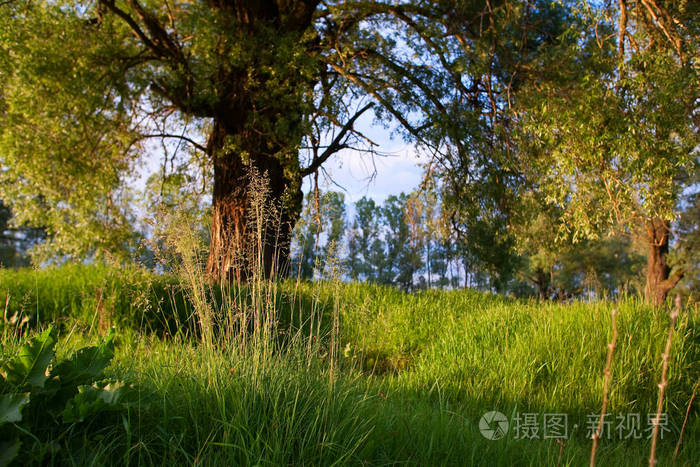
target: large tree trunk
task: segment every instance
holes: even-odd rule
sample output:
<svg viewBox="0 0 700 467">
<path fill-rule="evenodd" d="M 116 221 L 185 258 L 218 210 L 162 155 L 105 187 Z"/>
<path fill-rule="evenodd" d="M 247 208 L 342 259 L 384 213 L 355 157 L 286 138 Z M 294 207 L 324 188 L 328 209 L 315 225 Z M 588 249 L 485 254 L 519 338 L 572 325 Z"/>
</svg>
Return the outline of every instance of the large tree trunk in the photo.
<svg viewBox="0 0 700 467">
<path fill-rule="evenodd" d="M 667 263 L 667 256 L 669 251 L 670 231 L 670 225 L 668 221 L 660 218 L 653 218 L 646 223 L 645 228 L 647 233 L 646 237 L 646 241 L 648 249 L 645 294 L 645 301 L 656 306 L 663 306 L 669 291 L 679 282 L 682 277 L 682 272 L 678 271 L 673 275 L 670 275 L 671 269 Z"/>
<path fill-rule="evenodd" d="M 303 135 L 304 95 L 316 82 L 298 70 L 299 63 L 289 63 L 288 45 L 298 43 L 301 51 L 311 52 L 314 41 L 301 42 L 304 32 L 311 27 L 313 14 L 319 0 L 297 0 L 285 3 L 273 0 L 260 1 L 214 2 L 225 18 L 231 11 L 236 19 L 229 25 L 238 29 L 242 43 L 255 48 L 255 53 L 248 57 L 249 63 L 222 66 L 214 84 L 218 88 L 219 100 L 213 107 L 213 127 L 207 143 L 207 151 L 213 162 L 214 172 L 210 250 L 207 267 L 210 278 L 216 280 L 247 279 L 254 275 L 268 277 L 287 274 L 292 230 L 300 214 L 303 200 L 298 152 Z"/>
<path fill-rule="evenodd" d="M 221 122 L 215 121 L 208 143 L 208 150 L 213 157 L 214 173 L 210 247 L 207 269 L 210 278 L 215 281 L 238 279 L 244 280 L 257 275 L 267 278 L 288 273 L 289 253 L 292 231 L 302 207 L 301 177 L 298 170 L 285 170 L 285 157 L 280 157 L 280 152 L 264 153 L 259 150 L 262 144 L 247 144 L 240 152 L 227 149 L 226 143 L 232 134 L 239 137 L 248 133 L 244 130 L 233 131 Z M 281 152 L 287 148 L 278 148 Z M 238 138 L 244 141 L 248 138 Z"/>
</svg>

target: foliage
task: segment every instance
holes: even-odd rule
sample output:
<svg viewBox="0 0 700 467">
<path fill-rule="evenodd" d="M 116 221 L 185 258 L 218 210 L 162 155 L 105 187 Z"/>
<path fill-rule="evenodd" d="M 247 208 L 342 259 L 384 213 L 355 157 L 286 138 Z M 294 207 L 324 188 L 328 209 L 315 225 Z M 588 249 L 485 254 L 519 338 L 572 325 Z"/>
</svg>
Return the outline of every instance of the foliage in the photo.
<svg viewBox="0 0 700 467">
<path fill-rule="evenodd" d="M 323 264 L 330 259 L 341 254 L 340 250 L 345 232 L 345 206 L 343 193 L 331 192 L 319 193 L 317 204 L 314 193 L 308 193 L 300 219 L 295 228 L 295 249 L 291 273 L 305 279 L 313 279 L 316 271 L 320 272 L 326 269 Z"/>
<path fill-rule="evenodd" d="M 209 225 L 211 221 L 210 210 L 204 196 L 209 193 L 202 187 L 195 186 L 199 181 L 185 170 L 181 167 L 172 172 L 151 175 L 146 182 L 143 192 L 143 200 L 138 207 L 143 210 L 144 225 L 136 227 L 148 241 L 142 241 L 137 251 L 133 254 L 135 261 L 151 269 L 171 269 L 174 253 L 165 240 L 168 234 L 179 227 L 175 223 L 179 222 L 195 228 L 195 236 L 202 240 L 203 244 L 208 246 L 210 242 L 209 235 Z"/>
<path fill-rule="evenodd" d="M 423 268 L 422 253 L 423 243 L 418 233 L 422 219 L 412 218 L 409 207 L 410 199 L 407 194 L 390 195 L 382 205 L 378 205 L 374 200 L 364 197 L 357 201 L 354 206 L 355 215 L 348 233 L 346 265 L 348 276 L 355 280 L 362 280 L 384 284 L 392 284 L 409 291 L 414 287 L 417 273 Z"/>
<path fill-rule="evenodd" d="M 348 267 L 351 277 L 356 280 L 375 280 L 378 276 L 377 270 L 381 268 L 384 261 L 384 254 L 380 238 L 381 218 L 380 209 L 372 198 L 363 197 L 355 203 L 355 216 L 348 235 Z"/>
<path fill-rule="evenodd" d="M 473 238 L 472 251 L 469 255 L 460 234 L 454 232 L 446 205 L 440 203 L 439 194 L 431 190 L 418 190 L 408 195 L 390 196 L 381 204 L 365 197 L 354 204 L 354 216 L 346 223 L 350 227 L 344 243 L 342 235 L 334 236 L 332 232 L 342 232 L 344 207 L 340 200 L 340 194 L 322 193 L 319 199 L 324 232 L 331 231 L 331 236 L 317 236 L 318 221 L 314 199 L 309 194 L 297 232 L 294 256 L 295 266 L 302 278 L 312 279 L 315 266 L 323 270 L 323 262 L 328 259 L 328 239 L 332 237 L 338 246 L 334 256 L 344 261 L 345 276 L 351 279 L 396 286 L 404 290 L 438 287 L 500 287 L 499 291 L 518 296 L 538 295 L 542 299 L 569 299 L 575 297 L 601 298 L 640 291 L 642 258 L 639 252 L 641 247 L 623 236 L 578 242 L 562 241 L 557 227 L 561 221 L 560 213 L 536 198 L 535 193 L 521 196 L 518 212 L 511 215 L 508 235 L 515 243 L 506 251 L 495 251 L 480 255 L 481 262 L 475 261 L 475 244 L 487 245 Z M 507 267 L 495 259 L 500 256 L 512 263 Z M 492 269 L 485 268 L 483 261 L 492 257 Z M 502 264 L 502 268 L 493 268 L 493 264 Z"/>
<path fill-rule="evenodd" d="M 686 271 L 681 285 L 686 295 L 691 294 L 700 289 L 700 245 L 700 191 L 697 190 L 697 183 L 693 191 L 684 199 L 685 207 L 680 209 L 680 216 L 676 231 L 678 238 L 676 245 L 672 253 L 672 262 Z M 700 175 L 700 164 L 697 165 L 696 173 Z"/>
<path fill-rule="evenodd" d="M 54 349 L 57 342 L 56 332 L 50 327 L 27 343 L 20 346 L 18 354 L 0 365 L 0 431 L 9 444 L 2 446 L 12 452 L 3 459 L 3 465 L 13 462 L 41 462 L 43 457 L 52 449 L 52 439 L 69 426 L 103 414 L 107 411 L 123 409 L 128 399 L 128 391 L 123 384 L 104 380 L 104 371 L 114 356 L 114 331 L 110 332 L 99 345 L 81 348 L 68 358 L 57 360 Z M 24 450 L 19 449 L 22 444 L 26 446 Z"/>
<path fill-rule="evenodd" d="M 552 88 L 541 82 L 537 94 L 545 93 L 549 98 L 530 113 L 526 125 L 544 150 L 534 171 L 540 175 L 540 187 L 549 195 L 552 202 L 564 208 L 562 228 L 576 237 L 590 237 L 615 227 L 624 232 L 634 231 L 647 219 L 657 217 L 673 219 L 676 200 L 683 187 L 674 183 L 678 176 L 691 167 L 693 149 L 697 143 L 694 132 L 687 119 L 687 103 L 678 96 L 687 96 L 687 90 L 697 88 L 696 76 L 674 66 L 673 57 L 654 55 L 637 59 L 630 67 L 645 67 L 644 72 L 624 71 L 626 76 L 613 85 L 590 74 L 590 64 L 572 72 L 580 75 L 580 81 L 563 89 L 558 85 Z M 591 53 L 599 53 L 595 44 L 590 42 Z M 609 67 L 600 73 L 610 75 L 615 71 Z M 607 205 L 610 209 L 596 209 Z"/>
<path fill-rule="evenodd" d="M 123 35 L 125 31 L 117 25 L 108 25 L 92 34 L 93 29 L 85 19 L 71 13 L 62 2 L 43 5 L 23 1 L 3 3 L 0 18 L 0 79 L 4 83 L 0 99 L 0 112 L 3 122 L 0 126 L 0 196 L 13 207 L 15 224 L 46 228 L 47 241 L 34 251 L 40 263 L 55 254 L 80 259 L 93 253 L 99 257 L 107 252 L 118 253 L 134 245 L 133 220 L 126 207 L 129 197 L 120 180 L 133 169 L 132 135 L 126 122 L 131 114 L 130 106 L 139 86 L 134 80 L 128 83 L 120 65 L 104 65 L 104 57 L 117 53 L 112 34 Z M 128 47 L 119 53 L 134 54 L 134 47 Z M 99 111 L 106 104 L 110 108 Z"/>
<path fill-rule="evenodd" d="M 516 242 L 511 231 L 513 214 L 518 212 L 520 195 L 526 186 L 523 174 L 523 165 L 519 157 L 520 149 L 513 136 L 518 123 L 513 112 L 520 99 L 520 90 L 533 80 L 532 72 L 549 52 L 569 23 L 576 21 L 567 5 L 556 2 L 506 2 L 500 2 L 488 22 L 478 26 L 485 41 L 473 45 L 478 54 L 463 53 L 463 58 L 474 75 L 467 81 L 469 92 L 454 95 L 450 104 L 451 132 L 444 141 L 448 149 L 426 168 L 426 180 L 440 196 L 442 224 L 452 233 L 451 237 L 461 257 L 469 282 L 482 287 L 505 291 L 520 263 L 516 249 Z M 457 27 L 470 28 L 469 21 Z"/>
<path fill-rule="evenodd" d="M 514 439 L 514 430 L 498 442 L 484 439 L 477 426 L 483 413 L 496 409 L 507 415 L 513 428 L 516 414 L 537 413 L 540 424 L 544 413 L 567 413 L 570 432 L 561 453 L 563 466 L 588 463 L 591 439 L 586 436 L 588 415 L 599 411 L 607 346 L 610 338 L 610 309 L 617 308 L 619 337 L 614 360 L 610 412 L 614 414 L 640 413 L 643 439 L 603 439 L 598 461 L 612 466 L 648 461 L 646 413 L 655 413 L 658 381 L 669 322 L 666 314 L 632 299 L 610 302 L 562 304 L 517 300 L 471 290 L 406 292 L 376 284 L 279 281 L 276 298 L 268 297 L 280 316 L 280 343 L 266 358 L 257 358 L 254 344 L 244 350 L 237 344 L 205 348 L 197 339 L 157 337 L 135 324 L 121 329 L 109 373 L 148 403 L 130 404 L 116 416 L 108 411 L 76 423 L 66 423 L 44 458 L 45 462 L 87 464 L 167 464 L 198 463 L 208 465 L 266 463 L 278 465 L 381 464 L 461 464 L 466 459 L 475 465 L 557 464 L 561 446 L 547 439 Z M 669 382 L 664 410 L 669 416 L 669 428 L 660 443 L 660 462 L 669 463 L 690 396 L 698 375 L 698 314 L 690 306 L 679 317 L 669 361 Z M 698 418 L 691 413 L 677 462 L 692 465 L 698 456 Z M 328 329 L 334 309 L 339 311 L 343 349 L 331 371 Z M 74 331 L 62 346 L 69 350 L 89 338 L 89 315 L 70 325 Z M 289 340 L 300 328 L 307 332 L 310 314 L 321 311 L 321 333 L 316 340 Z M 0 355 L 14 358 L 21 343 L 10 333 L 3 333 Z M 72 399 L 95 402 L 97 394 L 86 388 Z M 19 396 L 2 403 L 19 409 L 24 400 Z M 20 409 L 24 424 L 29 419 L 31 402 Z M 111 385 L 112 392 L 102 392 L 105 400 L 120 388 Z M 290 314 L 296 317 L 291 324 L 285 318 Z"/>
<path fill-rule="evenodd" d="M 535 289 L 536 295 L 543 299 L 581 297 L 611 297 L 642 290 L 641 286 L 643 259 L 643 247 L 635 244 L 627 237 L 619 235 L 596 240 L 572 241 L 571 236 L 563 239 L 559 227 L 562 223 L 561 210 L 539 199 L 542 195 L 533 192 L 521 197 L 519 212 L 514 217 L 512 232 L 517 242 L 516 248 L 522 259 L 522 265 L 517 274 L 519 280 L 524 281 L 521 287 L 531 287 Z M 527 294 L 524 290 L 519 294 Z"/>
<path fill-rule="evenodd" d="M 387 1 L 319 2 L 296 0 L 292 7 L 284 2 L 234 2 L 232 9 L 218 3 L 102 1 L 86 3 L 67 0 L 56 2 L 4 1 L 0 23 L 0 76 L 5 84 L 2 94 L 0 140 L 2 172 L 1 195 L 20 214 L 16 222 L 46 226 L 49 241 L 37 253 L 79 259 L 113 252 L 120 260 L 134 252 L 139 239 L 132 230 L 134 212 L 130 208 L 133 196 L 124 184 L 151 148 L 145 140 L 178 141 L 175 149 L 163 147 L 164 167 L 175 164 L 191 174 L 214 172 L 220 190 L 213 190 L 215 205 L 240 188 L 235 180 L 249 164 L 274 176 L 275 199 L 283 204 L 282 214 L 294 225 L 301 209 L 301 179 L 316 172 L 338 150 L 351 148 L 373 152 L 372 144 L 353 126 L 357 118 L 372 107 L 378 120 L 397 129 L 403 137 L 438 155 L 448 139 L 454 142 L 479 134 L 480 128 L 462 123 L 484 110 L 479 103 L 491 90 L 479 84 L 490 55 L 490 40 L 506 30 L 515 38 L 520 25 L 510 23 L 509 10 L 519 10 L 518 2 L 481 3 L 439 2 L 399 3 Z M 497 21 L 502 29 L 472 27 L 484 17 Z M 187 144 L 190 151 L 178 151 L 180 144 Z"/>
<path fill-rule="evenodd" d="M 385 221 L 386 230 L 384 241 L 386 245 L 386 265 L 379 278 L 378 282 L 384 284 L 396 284 L 404 290 L 412 290 L 414 283 L 414 276 L 422 267 L 422 252 L 420 246 L 420 241 L 414 233 L 416 225 L 411 223 L 411 217 L 409 211 L 409 196 L 402 193 L 398 196 L 392 195 L 387 198 L 382 208 L 382 217 Z"/>
<path fill-rule="evenodd" d="M 698 142 L 696 101 L 700 84 L 697 66 L 693 61 L 697 54 L 697 17 L 692 6 L 682 3 L 662 12 L 652 21 L 648 15 L 657 15 L 652 7 L 631 9 L 621 0 L 617 14 L 608 9 L 582 5 L 575 9 L 577 19 L 560 37 L 559 42 L 548 49 L 535 76 L 520 92 L 518 115 L 519 145 L 528 177 L 534 189 L 545 195 L 548 203 L 560 213 L 559 240 L 597 239 L 613 233 L 635 237 L 646 245 L 648 263 L 645 296 L 651 302 L 662 305 L 668 291 L 676 285 L 683 271 L 677 268 L 672 275 L 667 260 L 672 223 L 677 220 L 679 201 L 689 182 L 686 173 L 694 171 Z"/>
</svg>

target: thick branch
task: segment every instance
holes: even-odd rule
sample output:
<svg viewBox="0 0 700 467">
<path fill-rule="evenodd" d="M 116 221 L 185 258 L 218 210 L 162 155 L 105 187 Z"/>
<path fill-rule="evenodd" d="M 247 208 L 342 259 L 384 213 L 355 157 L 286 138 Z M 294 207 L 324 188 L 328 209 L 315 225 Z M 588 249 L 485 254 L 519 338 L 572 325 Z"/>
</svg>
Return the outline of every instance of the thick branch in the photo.
<svg viewBox="0 0 700 467">
<path fill-rule="evenodd" d="M 661 283 L 661 286 L 664 290 L 669 291 L 675 287 L 680 281 L 684 277 L 685 271 L 682 267 L 676 271 L 676 272 Z"/>
<path fill-rule="evenodd" d="M 645 6 L 654 22 L 655 22 L 676 50 L 683 63 L 687 60 L 683 51 L 682 42 L 681 38 L 677 34 L 672 24 L 666 24 L 667 22 L 672 23 L 674 19 L 671 16 L 666 10 L 653 0 L 641 0 L 642 4 Z M 660 15 L 657 14 L 656 10 L 660 11 Z"/>
<path fill-rule="evenodd" d="M 618 30 L 618 38 L 619 56 L 619 60 L 624 60 L 625 39 L 625 35 L 627 28 L 627 17 L 626 0 L 619 0 L 620 16 Z"/>
<path fill-rule="evenodd" d="M 202 152 L 207 153 L 206 147 L 199 143 L 183 135 L 161 133 L 159 134 L 144 134 L 139 136 L 144 139 L 147 138 L 171 138 L 180 139 L 189 143 L 194 147 Z"/>
<path fill-rule="evenodd" d="M 143 43 L 145 45 L 160 57 L 164 56 L 163 50 L 154 43 L 144 32 L 133 18 L 127 13 L 116 6 L 114 0 L 100 0 L 100 3 L 127 23 L 132 30 Z"/>
<path fill-rule="evenodd" d="M 369 103 L 355 113 L 351 119 L 347 121 L 339 133 L 321 155 L 314 159 L 310 165 L 301 171 L 302 178 L 317 171 L 320 166 L 330 157 L 335 153 L 343 149 L 348 147 L 345 141 L 347 134 L 353 130 L 354 123 L 359 117 L 373 106 L 373 103 Z"/>
<path fill-rule="evenodd" d="M 185 63 L 184 57 L 178 43 L 174 41 L 165 29 L 154 15 L 148 12 L 135 0 L 129 0 L 129 3 L 144 24 L 150 33 L 156 46 L 163 50 L 165 55 L 169 55 L 180 63 Z"/>
</svg>

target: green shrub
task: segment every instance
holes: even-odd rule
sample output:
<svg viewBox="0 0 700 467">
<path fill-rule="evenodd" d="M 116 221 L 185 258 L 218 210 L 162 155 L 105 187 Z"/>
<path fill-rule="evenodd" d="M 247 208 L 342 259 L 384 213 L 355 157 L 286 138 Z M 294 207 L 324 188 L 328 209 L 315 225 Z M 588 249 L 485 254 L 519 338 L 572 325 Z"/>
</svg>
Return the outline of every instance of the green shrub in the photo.
<svg viewBox="0 0 700 467">
<path fill-rule="evenodd" d="M 66 359 L 56 360 L 55 348 L 57 339 L 55 330 L 51 327 L 20 347 L 17 355 L 2 363 L 0 370 L 0 436 L 4 441 L 0 445 L 0 465 L 6 465 L 13 461 L 24 464 L 28 462 L 40 462 L 55 448 L 53 441 L 69 427 L 109 411 L 121 410 L 128 401 L 129 391 L 123 383 L 104 379 L 104 371 L 114 356 L 114 333 L 110 332 L 99 345 L 81 348 Z M 24 444 L 26 449 L 19 450 Z"/>
</svg>

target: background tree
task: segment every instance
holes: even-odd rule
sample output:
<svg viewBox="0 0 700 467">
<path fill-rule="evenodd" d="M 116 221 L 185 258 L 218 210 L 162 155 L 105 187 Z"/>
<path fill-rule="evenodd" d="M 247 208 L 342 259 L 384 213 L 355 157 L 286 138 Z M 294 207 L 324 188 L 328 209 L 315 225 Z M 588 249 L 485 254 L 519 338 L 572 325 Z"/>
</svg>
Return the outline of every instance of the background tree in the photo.
<svg viewBox="0 0 700 467">
<path fill-rule="evenodd" d="M 676 227 L 677 241 L 669 256 L 669 264 L 685 271 L 684 277 L 680 285 L 683 292 L 687 295 L 696 294 L 700 287 L 700 163 L 695 163 L 695 170 L 687 172 L 687 177 L 690 187 L 686 191 L 686 196 L 682 200 L 679 207 L 680 214 L 678 223 Z"/>
<path fill-rule="evenodd" d="M 641 238 L 647 247 L 646 300 L 657 305 L 663 304 L 667 294 L 681 279 L 684 270 L 679 268 L 672 272 L 667 258 L 671 241 L 671 230 L 679 197 L 683 191 L 682 176 L 694 163 L 693 152 L 698 144 L 694 108 L 698 93 L 698 73 L 687 57 L 696 56 L 697 15 L 689 4 L 676 4 L 656 21 L 649 18 L 657 9 L 649 2 L 640 2 L 633 12 L 625 10 L 627 2 L 620 2 L 618 35 L 610 34 L 615 25 L 598 10 L 587 10 L 565 35 L 559 45 L 550 49 L 543 70 L 558 70 L 553 73 L 542 73 L 529 88 L 529 94 L 521 93 L 521 103 L 528 102 L 522 116 L 527 142 L 535 142 L 533 173 L 552 202 L 563 210 L 562 230 L 575 238 L 596 238 L 611 230 Z M 617 42 L 600 37 L 618 37 Z M 633 50 L 624 48 L 629 42 Z"/>
<path fill-rule="evenodd" d="M 351 280 L 358 281 L 362 273 L 362 252 L 360 248 L 359 232 L 360 228 L 356 219 L 353 219 L 352 223 L 348 225 L 349 229 L 347 235 L 347 256 L 345 262 L 345 268 L 347 273 Z"/>
<path fill-rule="evenodd" d="M 349 248 L 349 259 L 348 264 L 349 274 L 353 277 L 368 281 L 378 281 L 378 271 L 383 270 L 384 266 L 383 248 L 380 230 L 381 224 L 381 211 L 372 198 L 363 197 L 353 204 L 355 213 L 351 231 L 348 238 Z"/>
<path fill-rule="evenodd" d="M 127 84 L 124 65 L 97 63 L 99 57 L 117 53 L 110 38 L 116 26 L 106 24 L 99 29 L 78 15 L 62 9 L 60 4 L 40 6 L 32 2 L 4 2 L 0 7 L 0 82 L 4 83 L 0 95 L 0 196 L 14 212 L 14 224 L 45 228 L 47 239 L 32 250 L 37 263 L 53 257 L 66 258 L 102 257 L 107 253 L 126 259 L 126 251 L 134 249 L 136 238 L 131 223 L 133 217 L 129 212 L 129 193 L 120 182 L 120 176 L 134 169 L 134 153 L 128 126 L 133 99 L 138 99 L 139 89 L 146 85 L 135 80 Z M 117 52 L 139 62 L 137 48 L 130 42 Z"/>
<path fill-rule="evenodd" d="M 516 242 L 516 250 L 522 259 L 517 275 L 529 285 L 540 299 L 568 299 L 576 297 L 597 298 L 604 296 L 611 297 L 627 291 L 641 291 L 638 286 L 643 260 L 639 246 L 623 235 L 608 236 L 597 240 L 588 239 L 574 242 L 571 236 L 566 237 L 561 234 L 562 210 L 546 202 L 540 193 L 532 191 L 521 196 L 518 212 L 513 216 L 511 226 Z M 510 287 L 517 295 L 528 294 L 527 287 L 523 289 L 523 284 L 514 283 Z"/>
<path fill-rule="evenodd" d="M 509 229 L 511 214 L 517 210 L 517 202 L 524 179 L 513 132 L 518 120 L 512 111 L 517 102 L 519 89 L 531 78 L 531 71 L 540 60 L 539 55 L 558 41 L 570 20 L 571 13 L 567 7 L 556 3 L 535 1 L 531 2 L 503 2 L 480 27 L 482 40 L 475 44 L 477 53 L 463 55 L 464 67 L 474 71 L 468 82 L 468 92 L 456 93 L 450 105 L 452 126 L 438 126 L 435 131 L 442 134 L 442 139 L 447 142 L 445 153 L 433 158 L 427 169 L 427 178 L 436 180 L 444 216 L 455 235 L 464 271 L 465 285 L 478 278 L 481 285 L 504 291 L 518 265 L 515 241 Z M 465 20 L 458 28 L 468 29 L 476 26 Z"/>
<path fill-rule="evenodd" d="M 323 263 L 331 256 L 339 257 L 342 253 L 341 247 L 345 231 L 345 211 L 344 194 L 330 191 L 332 192 L 319 193 L 317 205 L 313 191 L 307 194 L 301 217 L 295 228 L 292 268 L 292 273 L 304 279 L 313 279 L 315 270 L 323 271 Z"/>
<path fill-rule="evenodd" d="M 428 288 L 432 287 L 432 262 L 434 254 L 435 241 L 436 209 L 437 200 L 434 193 L 427 190 L 416 190 L 408 197 L 405 209 L 407 213 L 407 220 L 409 224 L 411 233 L 411 241 L 410 248 L 417 257 L 413 264 L 415 273 L 422 269 L 426 272 L 426 285 Z"/>
<path fill-rule="evenodd" d="M 402 193 L 398 196 L 389 196 L 383 206 L 384 216 L 386 223 L 386 233 L 387 253 L 391 266 L 389 275 L 385 283 L 395 284 L 405 290 L 410 290 L 414 287 L 415 275 L 425 266 L 422 246 L 424 237 L 422 233 L 420 224 L 424 219 L 424 213 L 415 203 L 412 196 Z"/>
</svg>

